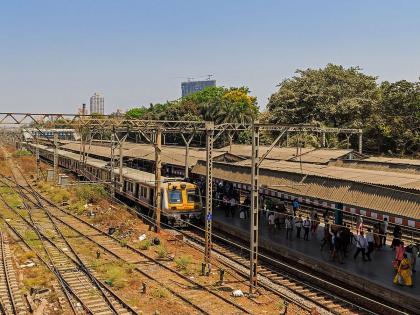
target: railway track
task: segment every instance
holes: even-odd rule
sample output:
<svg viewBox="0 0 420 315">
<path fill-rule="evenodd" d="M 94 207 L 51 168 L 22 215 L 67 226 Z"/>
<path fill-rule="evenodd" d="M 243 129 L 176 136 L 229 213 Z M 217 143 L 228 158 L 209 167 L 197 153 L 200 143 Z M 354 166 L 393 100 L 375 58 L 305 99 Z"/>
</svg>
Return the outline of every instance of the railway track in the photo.
<svg viewBox="0 0 420 315">
<path fill-rule="evenodd" d="M 162 262 L 130 246 L 122 246 L 120 241 L 110 236 L 104 232 L 92 226 L 87 222 L 80 218 L 55 205 L 41 195 L 29 185 L 23 185 L 15 181 L 16 189 L 20 190 L 21 197 L 39 209 L 33 217 L 35 222 L 41 226 L 40 231 L 44 238 L 46 231 L 55 229 L 60 231 L 65 227 L 70 229 L 81 237 L 94 244 L 93 245 L 118 259 L 135 267 L 134 270 L 150 280 L 165 288 L 170 292 L 193 308 L 195 313 L 210 314 L 219 314 L 222 308 L 226 314 L 251 313 L 249 310 L 253 301 L 245 298 L 240 305 L 231 297 L 229 293 L 219 291 L 216 287 L 209 288 L 173 269 Z M 50 226 L 45 226 L 43 222 L 49 216 L 51 217 Z M 159 267 L 159 276 L 156 275 L 156 268 Z M 45 214 L 40 214 L 41 210 Z M 210 294 L 213 298 L 208 298 Z"/>
<path fill-rule="evenodd" d="M 58 278 L 69 301 L 73 313 L 78 314 L 121 314 L 125 315 L 137 313 L 102 284 L 98 280 L 83 264 L 79 256 L 74 252 L 69 244 L 57 230 L 46 215 L 39 211 L 32 210 L 33 213 L 28 213 L 28 217 L 21 215 L 21 220 L 11 220 L 8 224 L 17 236 L 24 239 L 29 227 L 38 235 L 37 245 L 30 248 L 40 256 L 47 262 L 53 266 L 53 271 Z"/>
<path fill-rule="evenodd" d="M 26 306 L 20 291 L 16 275 L 13 268 L 12 257 L 9 246 L 4 233 L 0 231 L 0 237 L 1 239 L 0 244 L 1 248 L 0 252 L 1 256 L 0 269 L 0 309 L 2 313 L 6 314 L 15 314 L 22 315 L 27 314 L 26 310 Z"/>
<path fill-rule="evenodd" d="M 297 273 L 305 273 L 285 263 L 265 258 L 260 258 L 259 277 L 260 285 L 269 284 L 282 286 L 303 297 L 311 301 L 315 304 L 335 314 L 407 314 L 395 308 L 390 307 L 376 301 L 352 292 L 350 289 L 340 287 L 323 279 L 316 279 L 322 281 L 312 282 L 310 278 L 304 282 L 301 278 L 302 274 L 298 275 Z M 245 271 L 244 276 L 249 277 L 249 252 L 247 248 L 232 244 L 229 240 L 219 241 L 215 238 L 212 248 L 214 252 L 242 266 Z M 189 240 L 203 248 L 205 240 L 201 232 L 194 230 L 181 231 Z M 336 294 L 330 293 L 331 286 L 337 293 L 346 294 L 348 298 L 352 293 L 360 300 L 375 307 L 373 312 L 371 309 Z"/>
</svg>

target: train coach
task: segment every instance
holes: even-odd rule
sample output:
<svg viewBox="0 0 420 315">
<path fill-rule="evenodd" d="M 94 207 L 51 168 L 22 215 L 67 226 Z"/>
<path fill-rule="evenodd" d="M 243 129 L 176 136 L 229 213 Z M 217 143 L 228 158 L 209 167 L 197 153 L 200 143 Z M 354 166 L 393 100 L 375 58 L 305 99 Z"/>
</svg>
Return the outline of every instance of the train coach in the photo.
<svg viewBox="0 0 420 315">
<path fill-rule="evenodd" d="M 200 221 L 203 212 L 201 193 L 197 185 L 177 179 L 165 177 L 161 177 L 161 216 L 163 222 L 175 227 L 185 227 L 192 223 Z M 116 194 L 128 200 L 140 210 L 146 210 L 150 213 L 154 210 L 155 187 L 155 178 L 154 174 L 131 168 L 122 167 L 122 182 L 120 183 L 120 179 L 119 168 L 114 168 L 114 173 L 115 181 L 121 185 L 116 190 Z M 80 160 L 80 155 L 69 151 L 58 150 L 58 165 L 70 171 L 91 181 L 109 183 L 111 178 L 111 168 L 109 162 L 89 157 L 85 164 Z M 53 150 L 43 145 L 27 144 L 28 150 L 34 152 L 37 145 L 40 157 L 49 162 L 53 162 Z"/>
</svg>

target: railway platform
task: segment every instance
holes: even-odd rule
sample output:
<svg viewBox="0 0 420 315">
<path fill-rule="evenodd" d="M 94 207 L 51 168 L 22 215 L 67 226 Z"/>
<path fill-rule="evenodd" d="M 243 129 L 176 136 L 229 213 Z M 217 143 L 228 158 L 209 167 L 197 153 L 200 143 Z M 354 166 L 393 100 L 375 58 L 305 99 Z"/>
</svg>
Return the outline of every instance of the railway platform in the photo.
<svg viewBox="0 0 420 315">
<path fill-rule="evenodd" d="M 376 250 L 371 254 L 372 262 L 363 262 L 361 255 L 354 259 L 355 246 L 351 245 L 348 254 L 341 265 L 336 258 L 335 262 L 330 260 L 330 252 L 326 245 L 322 252 L 320 247 L 323 236 L 323 227 L 319 226 L 316 235 L 310 234 L 310 241 L 303 240 L 303 228 L 301 235 L 301 239 L 297 239 L 295 229 L 291 239 L 287 240 L 284 228 L 269 230 L 267 217 L 260 215 L 259 228 L 259 246 L 266 251 L 282 257 L 289 261 L 294 261 L 330 278 L 334 278 L 343 283 L 367 293 L 372 296 L 376 296 L 384 300 L 392 302 L 397 305 L 403 305 L 417 313 L 420 309 L 420 264 L 417 258 L 417 273 L 413 273 L 413 287 L 398 286 L 393 283 L 394 272 L 392 264 L 395 254 L 388 245 L 380 250 Z M 213 226 L 229 234 L 247 241 L 249 240 L 249 219 L 240 219 L 237 211 L 234 217 L 226 217 L 224 210 L 218 209 L 213 212 Z"/>
</svg>

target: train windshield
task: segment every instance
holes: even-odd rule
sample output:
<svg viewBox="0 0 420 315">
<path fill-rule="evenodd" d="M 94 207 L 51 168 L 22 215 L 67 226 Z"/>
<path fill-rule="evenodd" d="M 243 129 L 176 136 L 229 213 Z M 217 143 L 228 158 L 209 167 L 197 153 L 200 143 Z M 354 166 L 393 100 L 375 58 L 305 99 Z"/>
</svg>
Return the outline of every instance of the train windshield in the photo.
<svg viewBox="0 0 420 315">
<path fill-rule="evenodd" d="M 187 195 L 189 204 L 190 203 L 199 203 L 200 201 L 200 193 L 199 189 L 187 189 Z"/>
<path fill-rule="evenodd" d="M 169 202 L 173 204 L 178 204 L 182 203 L 182 194 L 181 190 L 175 189 L 177 190 L 169 190 L 168 194 L 169 196 Z"/>
</svg>

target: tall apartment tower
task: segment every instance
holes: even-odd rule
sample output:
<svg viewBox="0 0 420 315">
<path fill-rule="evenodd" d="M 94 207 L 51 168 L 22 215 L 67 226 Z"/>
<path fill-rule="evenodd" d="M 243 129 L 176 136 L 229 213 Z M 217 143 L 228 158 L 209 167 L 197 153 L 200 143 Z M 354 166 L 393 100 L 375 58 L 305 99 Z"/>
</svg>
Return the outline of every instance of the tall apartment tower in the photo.
<svg viewBox="0 0 420 315">
<path fill-rule="evenodd" d="M 95 93 L 90 99 L 90 114 L 104 114 L 104 98 L 97 93 Z"/>
</svg>

